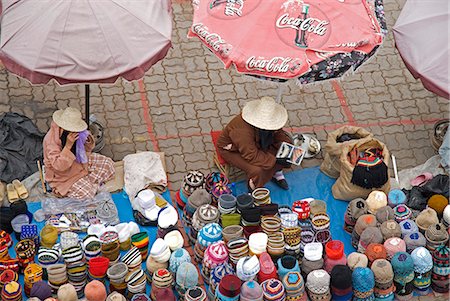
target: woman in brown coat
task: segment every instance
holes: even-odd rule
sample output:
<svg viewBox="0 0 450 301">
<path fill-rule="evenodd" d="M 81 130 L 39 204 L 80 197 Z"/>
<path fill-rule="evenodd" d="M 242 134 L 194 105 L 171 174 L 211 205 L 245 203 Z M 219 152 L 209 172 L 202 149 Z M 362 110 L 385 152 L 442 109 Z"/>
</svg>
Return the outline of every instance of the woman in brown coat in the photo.
<svg viewBox="0 0 450 301">
<path fill-rule="evenodd" d="M 288 190 L 288 185 L 281 170 L 290 166 L 285 159 L 277 159 L 276 154 L 282 142 L 292 143 L 291 138 L 281 129 L 286 123 L 288 118 L 287 111 L 282 105 L 278 104 L 271 97 L 264 97 L 261 99 L 248 102 L 243 109 L 242 114 L 238 115 L 232 119 L 222 132 L 217 144 L 219 152 L 223 159 L 232 165 L 242 170 L 247 174 L 248 180 L 248 184 L 250 191 L 263 186 L 271 179 L 282 188 Z"/>
</svg>

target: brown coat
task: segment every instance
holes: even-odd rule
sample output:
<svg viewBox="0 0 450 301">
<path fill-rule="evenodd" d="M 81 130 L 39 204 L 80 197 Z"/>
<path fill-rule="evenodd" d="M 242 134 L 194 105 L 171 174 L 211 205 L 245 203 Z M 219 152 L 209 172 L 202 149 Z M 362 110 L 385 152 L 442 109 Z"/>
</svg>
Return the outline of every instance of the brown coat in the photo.
<svg viewBox="0 0 450 301">
<path fill-rule="evenodd" d="M 88 165 L 79 163 L 75 159 L 75 155 L 69 150 L 62 148 L 62 145 L 59 132 L 59 126 L 52 122 L 51 127 L 44 138 L 43 143 L 43 147 L 45 171 L 45 179 L 56 194 L 63 196 L 67 195 L 68 192 L 73 184 L 78 180 L 88 174 Z M 85 144 L 85 148 L 88 157 L 95 145 L 95 143 L 92 135 L 89 135 Z"/>
<path fill-rule="evenodd" d="M 249 179 L 253 180 L 257 187 L 262 187 L 273 175 L 277 170 L 281 170 L 281 166 L 276 165 L 276 153 L 282 142 L 291 142 L 290 137 L 282 130 L 275 131 L 274 142 L 267 151 L 261 150 L 259 140 L 258 129 L 244 121 L 240 114 L 232 119 L 222 132 L 218 140 L 217 145 L 220 155 L 229 163 L 245 171 Z"/>
</svg>

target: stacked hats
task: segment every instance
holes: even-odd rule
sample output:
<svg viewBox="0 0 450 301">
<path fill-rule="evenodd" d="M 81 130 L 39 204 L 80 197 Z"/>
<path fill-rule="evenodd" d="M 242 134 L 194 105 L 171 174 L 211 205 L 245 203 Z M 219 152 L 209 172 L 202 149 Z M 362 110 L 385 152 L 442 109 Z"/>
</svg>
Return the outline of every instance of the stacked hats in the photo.
<svg viewBox="0 0 450 301">
<path fill-rule="evenodd" d="M 205 177 L 203 173 L 199 171 L 195 170 L 191 171 L 189 171 L 185 176 L 182 183 L 180 190 L 177 192 L 176 197 L 177 202 L 180 207 L 183 208 L 187 202 L 189 197 L 195 190 L 200 189 L 204 187 L 204 183 Z"/>
<path fill-rule="evenodd" d="M 401 238 L 395 237 L 386 240 L 383 244 L 386 250 L 387 254 L 387 260 L 391 260 L 394 255 L 398 252 L 406 252 L 406 246 L 405 242 Z"/>
<path fill-rule="evenodd" d="M 88 265 L 89 269 L 88 270 L 89 279 L 92 280 L 96 280 L 104 282 L 104 278 L 106 277 L 108 268 L 110 262 L 108 258 L 99 256 L 100 257 L 96 257 L 89 260 Z"/>
<path fill-rule="evenodd" d="M 126 288 L 126 286 L 125 279 L 128 273 L 129 272 L 128 267 L 125 263 L 121 262 L 120 262 L 113 264 L 107 271 L 107 275 L 109 279 L 110 283 L 110 290 L 112 291 L 116 291 L 124 293 Z"/>
<path fill-rule="evenodd" d="M 394 300 L 394 294 L 395 288 L 393 280 L 394 278 L 394 273 L 390 262 L 384 259 L 376 259 L 372 264 L 371 269 L 374 275 L 375 281 L 375 285 L 374 292 L 375 298 L 382 300 Z"/>
<path fill-rule="evenodd" d="M 358 267 L 367 267 L 368 265 L 368 259 L 366 255 L 364 254 L 359 253 L 355 252 L 353 252 L 349 254 L 347 258 L 347 265 L 353 270 Z"/>
<path fill-rule="evenodd" d="M 306 286 L 309 297 L 312 301 L 327 300 L 331 300 L 330 283 L 330 275 L 326 271 L 322 269 L 318 269 L 313 271 L 309 273 L 307 277 Z"/>
<path fill-rule="evenodd" d="M 242 282 L 241 281 L 237 276 L 233 275 L 225 275 L 221 280 L 217 289 L 216 290 L 216 300 L 223 301 L 238 301 L 240 296 L 241 286 Z"/>
<path fill-rule="evenodd" d="M 223 174 L 219 172 L 210 172 L 205 178 L 205 189 L 209 192 L 211 192 L 213 186 L 217 183 L 223 183 L 226 185 L 230 184 L 229 183 L 229 179 Z"/>
<path fill-rule="evenodd" d="M 241 224 L 244 226 L 257 226 L 260 224 L 261 220 L 261 208 L 259 207 L 253 207 L 249 208 L 243 208 L 241 211 Z"/>
<path fill-rule="evenodd" d="M 101 248 L 101 252 L 102 256 L 107 257 L 112 263 L 118 261 L 120 257 L 120 245 L 118 233 L 115 231 L 106 231 L 100 236 Z M 64 249 L 63 251 L 63 256 L 64 254 Z"/>
<path fill-rule="evenodd" d="M 133 295 L 130 301 L 149 301 L 152 299 L 146 294 L 142 293 L 138 293 L 138 294 Z M 154 288 L 156 289 L 153 292 L 154 297 L 157 301 L 158 300 L 155 291 L 159 291 L 164 289 L 158 289 Z M 160 293 L 157 294 L 160 295 Z M 172 291 L 171 293 L 173 294 Z M 171 299 L 166 299 L 169 300 Z"/>
<path fill-rule="evenodd" d="M 328 242 L 325 246 L 325 251 L 326 255 L 324 263 L 324 269 L 330 274 L 332 270 L 335 265 L 346 265 L 347 261 L 346 257 L 344 253 L 344 245 L 341 241 L 337 240 L 333 240 Z"/>
<path fill-rule="evenodd" d="M 11 270 L 6 270 L 0 273 L 0 290 L 8 283 L 12 281 L 18 281 L 18 277 L 19 278 L 17 273 Z"/>
<path fill-rule="evenodd" d="M 189 237 L 194 244 L 196 242 L 198 232 L 207 224 L 212 223 L 218 223 L 220 216 L 218 209 L 211 205 L 207 204 L 199 207 L 195 212 L 192 219 L 192 225 L 189 232 Z"/>
<path fill-rule="evenodd" d="M 223 194 L 219 196 L 218 203 L 218 208 L 220 213 L 223 214 L 231 214 L 235 212 L 236 210 L 236 206 L 237 202 L 236 197 L 231 194 Z"/>
<path fill-rule="evenodd" d="M 293 213 L 297 214 L 298 218 L 298 220 L 305 220 L 309 218 L 310 214 L 310 205 L 308 201 L 306 200 L 298 200 L 293 203 L 292 210 Z"/>
<path fill-rule="evenodd" d="M 420 231 L 424 234 L 427 229 L 431 226 L 439 223 L 439 220 L 437 214 L 435 210 L 431 208 L 427 208 L 422 211 L 419 214 L 416 218 L 415 221 Z"/>
<path fill-rule="evenodd" d="M 410 234 L 405 237 L 404 238 L 405 243 L 406 245 L 406 249 L 408 253 L 411 253 L 415 248 L 420 247 L 425 247 L 426 245 L 426 240 L 424 236 L 421 232 L 416 232 Z"/>
<path fill-rule="evenodd" d="M 174 280 L 174 278 L 172 274 L 166 269 L 160 269 L 153 273 L 152 282 L 152 287 L 161 288 L 171 288 L 173 284 Z"/>
<path fill-rule="evenodd" d="M 29 264 L 34 262 L 35 255 L 37 251 L 37 248 L 33 240 L 27 239 L 26 239 L 19 241 L 15 246 L 16 258 L 17 256 L 19 266 L 22 270 L 23 269 Z"/>
<path fill-rule="evenodd" d="M 377 221 L 375 216 L 370 214 L 362 214 L 358 219 L 355 225 L 352 234 L 351 239 L 352 246 L 357 250 L 360 238 L 360 237 L 362 233 L 366 228 L 371 227 L 376 227 L 377 225 Z"/>
<path fill-rule="evenodd" d="M 90 281 L 86 286 L 84 292 L 87 301 L 102 301 L 106 300 L 107 296 L 106 288 L 102 282 L 95 280 L 94 281 Z"/>
<path fill-rule="evenodd" d="M 394 283 L 396 287 L 396 298 L 401 299 L 406 299 L 412 295 L 414 286 L 413 287 L 414 275 L 414 263 L 411 255 L 405 252 L 398 252 L 391 258 L 391 263 L 394 273 Z"/>
<path fill-rule="evenodd" d="M 211 270 L 215 268 L 215 267 L 228 261 L 228 252 L 225 245 L 224 241 L 219 241 L 208 246 L 204 254 L 202 269 L 202 275 L 206 283 L 209 281 L 210 275 Z"/>
<path fill-rule="evenodd" d="M 388 203 L 386 194 L 382 191 L 372 191 L 369 195 L 366 201 L 368 207 L 368 211 L 369 213 L 376 214 L 378 209 L 379 209 L 387 205 Z"/>
<path fill-rule="evenodd" d="M 249 242 L 248 242 L 250 254 L 253 255 L 259 255 L 267 251 L 268 237 L 268 235 L 262 232 L 256 232 L 258 233 L 254 233 L 249 236 Z"/>
<path fill-rule="evenodd" d="M 121 223 L 115 226 L 117 231 L 119 235 L 120 250 L 122 251 L 126 251 L 130 249 L 131 247 L 131 227 L 129 223 Z"/>
<path fill-rule="evenodd" d="M 281 228 L 281 221 L 279 217 L 277 216 L 262 216 L 261 221 L 261 227 L 264 233 L 270 235 L 270 234 L 279 232 Z"/>
<path fill-rule="evenodd" d="M 250 208 L 254 207 L 254 201 L 253 197 L 249 194 L 242 194 L 237 196 L 237 211 L 241 213 L 243 209 Z"/>
<path fill-rule="evenodd" d="M 257 255 L 252 255 L 254 256 L 241 258 L 238 262 L 236 266 L 236 274 L 239 278 L 239 279 L 243 281 L 247 281 L 254 280 L 257 274 L 259 273 L 260 269 L 260 265 Z"/>
<path fill-rule="evenodd" d="M 394 220 L 388 220 L 384 222 L 383 222 L 380 227 L 380 230 L 383 236 L 383 240 L 386 240 L 393 237 L 401 237 L 401 229 L 398 223 Z"/>
<path fill-rule="evenodd" d="M 431 284 L 431 274 L 433 267 L 433 259 L 431 254 L 426 248 L 422 247 L 418 247 L 412 251 L 411 256 L 413 260 L 414 264 L 414 274 L 415 272 L 414 281 L 414 285 L 418 292 L 422 295 L 427 293 L 429 288 Z"/>
<path fill-rule="evenodd" d="M 199 245 L 205 249 L 211 244 L 216 242 L 222 240 L 222 227 L 217 223 L 210 223 L 206 225 L 198 232 L 196 245 L 198 243 Z"/>
<path fill-rule="evenodd" d="M 156 200 L 156 193 L 149 189 L 144 189 L 138 193 L 135 199 L 135 204 L 140 207 L 139 211 L 149 222 L 148 224 L 152 226 L 156 226 L 159 212 L 162 208 L 157 205 Z"/>
<path fill-rule="evenodd" d="M 239 225 L 231 225 L 224 228 L 223 227 L 222 233 L 224 242 L 228 242 L 235 238 L 239 238 L 243 237 L 243 227 Z"/>
<path fill-rule="evenodd" d="M 399 204 L 393 208 L 394 212 L 394 219 L 399 223 L 404 220 L 409 219 L 411 218 L 412 214 L 412 212 L 410 208 L 403 204 Z"/>
<path fill-rule="evenodd" d="M 236 265 L 240 259 L 245 257 L 248 256 L 249 252 L 248 241 L 246 238 L 242 237 L 238 237 L 232 239 L 227 242 L 226 247 L 229 254 L 229 258 L 232 264 Z"/>
<path fill-rule="evenodd" d="M 367 256 L 368 260 L 368 267 L 371 267 L 372 264 L 375 260 L 380 259 L 386 259 L 387 257 L 387 253 L 385 247 L 381 244 L 376 244 L 372 243 L 366 248 L 365 255 Z"/>
<path fill-rule="evenodd" d="M 254 204 L 257 206 L 258 206 L 271 203 L 270 193 L 269 189 L 265 188 L 257 188 L 252 192 L 252 196 L 254 200 Z"/>
<path fill-rule="evenodd" d="M 302 258 L 304 255 L 304 249 L 306 245 L 306 244 L 310 243 L 314 241 L 315 235 L 314 231 L 301 229 L 300 240 L 300 254 Z"/>
<path fill-rule="evenodd" d="M 379 223 L 382 223 L 389 220 L 393 220 L 394 218 L 394 213 L 393 209 L 389 206 L 385 206 L 378 209 L 375 215 Z"/>
<path fill-rule="evenodd" d="M 182 248 L 181 248 L 172 253 L 169 262 L 169 266 L 168 270 L 175 275 L 178 269 L 178 268 L 182 263 L 187 262 L 191 262 L 191 258 L 188 251 Z"/>
<path fill-rule="evenodd" d="M 219 200 L 220 196 L 226 194 L 231 195 L 232 193 L 231 189 L 228 186 L 228 184 L 222 182 L 218 182 L 213 185 L 210 192 L 212 197 L 212 204 L 217 207 L 218 207 Z"/>
<path fill-rule="evenodd" d="M 263 294 L 263 290 L 261 286 L 258 282 L 254 281 L 247 281 L 242 285 L 240 295 L 240 301 L 263 301 L 264 299 Z"/>
<path fill-rule="evenodd" d="M 11 281 L 3 286 L 0 296 L 2 301 L 21 301 L 22 299 L 22 287 L 19 283 L 15 281 Z"/>
<path fill-rule="evenodd" d="M 198 285 L 199 277 L 197 269 L 192 263 L 188 262 L 184 262 L 178 267 L 175 279 L 176 280 L 175 287 L 180 296 L 184 295 L 188 289 L 196 287 Z"/>
<path fill-rule="evenodd" d="M 331 234 L 329 230 L 330 226 L 330 217 L 325 213 L 316 213 L 311 219 L 311 221 L 312 227 L 315 233 L 315 241 L 321 243 L 325 245 L 327 242 L 331 240 Z"/>
<path fill-rule="evenodd" d="M 21 228 L 20 236 L 20 240 L 27 239 L 33 240 L 36 246 L 39 246 L 40 244 L 40 239 L 38 231 L 37 226 L 36 224 L 29 224 L 25 225 L 22 225 Z"/>
<path fill-rule="evenodd" d="M 52 293 L 56 293 L 60 287 L 68 282 L 67 272 L 66 265 L 64 264 L 52 264 L 54 265 L 47 266 L 47 274 L 49 286 L 52 288 Z"/>
<path fill-rule="evenodd" d="M 131 236 L 131 242 L 133 246 L 137 247 L 141 255 L 142 259 L 142 260 L 146 260 L 148 253 L 149 238 L 148 233 L 144 231 L 144 232 L 137 233 Z"/>
<path fill-rule="evenodd" d="M 44 275 L 47 275 L 46 267 L 53 264 L 55 264 L 60 261 L 59 260 L 61 255 L 61 251 L 60 250 L 50 249 L 42 247 L 40 247 L 38 253 L 37 257 L 39 265 L 43 268 L 43 271 Z"/>
<path fill-rule="evenodd" d="M 206 293 L 203 288 L 196 286 L 192 288 L 190 288 L 188 289 L 185 294 L 184 299 L 186 301 L 208 301 L 208 298 Z"/>
<path fill-rule="evenodd" d="M 160 269 L 168 269 L 169 262 L 157 262 L 152 256 L 148 256 L 146 263 L 146 271 L 147 281 L 150 282 L 151 282 L 152 277 L 154 272 L 155 272 Z"/>
<path fill-rule="evenodd" d="M 226 275 L 234 275 L 235 273 L 233 267 L 229 264 L 227 262 L 216 267 L 211 271 L 211 275 L 209 281 L 209 288 L 208 295 L 212 301 L 212 299 L 214 299 L 216 289 L 220 282 L 222 278 Z"/>
<path fill-rule="evenodd" d="M 449 205 L 449 201 L 448 198 L 441 194 L 437 194 L 433 195 L 429 198 L 427 203 L 428 207 L 434 209 L 437 213 L 439 217 L 442 217 L 443 213 L 444 210 L 447 205 Z"/>
<path fill-rule="evenodd" d="M 96 257 L 101 255 L 101 241 L 94 235 L 87 235 L 83 240 L 83 248 L 86 260 L 90 260 L 92 258 Z M 130 242 L 131 244 L 131 239 Z"/>
<path fill-rule="evenodd" d="M 331 288 L 332 300 L 351 300 L 353 295 L 352 290 L 352 270 L 348 266 L 344 265 L 335 265 L 332 269 L 330 274 L 331 278 Z"/>
<path fill-rule="evenodd" d="M 33 285 L 30 292 L 30 297 L 35 297 L 39 299 L 40 300 L 44 300 L 48 298 L 52 297 L 52 291 L 51 287 L 47 284 L 47 282 L 41 280 L 33 284 Z"/>
<path fill-rule="evenodd" d="M 284 234 L 281 232 L 274 232 L 268 235 L 267 251 L 274 260 L 275 260 L 284 254 L 285 250 L 285 241 Z"/>
<path fill-rule="evenodd" d="M 37 282 L 42 280 L 43 273 L 43 269 L 38 264 L 32 263 L 28 265 L 27 265 L 23 272 L 24 274 L 24 291 L 27 297 L 28 295 L 29 297 L 32 286 Z"/>
<path fill-rule="evenodd" d="M 272 278 L 277 278 L 277 270 L 271 257 L 268 253 L 265 252 L 260 255 L 259 260 L 260 270 L 258 274 L 258 282 L 261 283 L 266 280 Z"/>
<path fill-rule="evenodd" d="M 363 253 L 365 253 L 367 246 L 372 243 L 378 244 L 383 243 L 383 236 L 380 229 L 377 227 L 367 227 L 362 233 L 359 240 L 358 247 L 358 252 Z"/>
<path fill-rule="evenodd" d="M 283 279 L 285 275 L 289 272 L 300 272 L 300 269 L 299 264 L 296 258 L 292 256 L 288 255 L 286 255 L 278 259 L 277 263 L 278 269 L 278 275 L 280 279 Z"/>
<path fill-rule="evenodd" d="M 141 293 L 145 293 L 146 289 L 146 277 L 144 271 L 139 269 L 129 273 L 128 274 L 125 279 L 125 281 L 127 285 L 127 298 L 130 299 L 134 296 L 133 295 Z"/>
<path fill-rule="evenodd" d="M 166 206 L 160 210 L 158 217 L 158 228 L 157 237 L 163 238 L 169 232 L 177 229 L 178 218 L 179 219 L 177 210 L 176 208 L 170 205 Z"/>
<path fill-rule="evenodd" d="M 281 227 L 282 229 L 296 227 L 298 226 L 298 214 L 292 212 L 292 210 L 288 207 L 286 207 L 280 206 L 278 211 L 281 222 Z"/>
<path fill-rule="evenodd" d="M 221 222 L 221 225 L 225 228 L 229 226 L 235 225 L 239 225 L 241 221 L 241 217 L 240 213 L 233 213 L 229 214 L 221 214 L 220 218 Z"/>
<path fill-rule="evenodd" d="M 207 190 L 205 189 L 197 189 L 189 196 L 188 201 L 183 211 L 183 218 L 187 225 L 190 225 L 192 221 L 193 216 L 196 210 L 203 205 L 207 205 L 211 204 L 211 196 Z"/>
<path fill-rule="evenodd" d="M 61 246 L 64 245 L 69 246 L 62 250 L 62 255 L 64 259 L 66 265 L 68 280 L 69 284 L 73 285 L 79 297 L 83 296 L 84 292 L 84 288 L 87 282 L 88 278 L 87 267 L 84 255 L 84 253 L 78 240 L 78 235 L 73 235 L 69 235 L 64 237 L 65 243 L 63 244 L 61 239 Z M 116 236 L 117 248 L 117 252 L 119 252 L 118 236 Z M 63 232 L 61 235 L 64 233 L 71 233 L 69 232 Z M 114 233 L 117 235 L 117 232 Z"/>
<path fill-rule="evenodd" d="M 398 189 L 394 189 L 390 191 L 388 195 L 388 202 L 389 206 L 393 208 L 399 205 L 406 203 L 407 199 L 405 194 L 402 190 Z"/>
<path fill-rule="evenodd" d="M 142 261 L 142 257 L 137 247 L 133 247 L 121 258 L 121 262 L 122 262 L 127 265 L 127 269 L 131 272 L 140 269 L 140 268 Z"/>
<path fill-rule="evenodd" d="M 269 279 L 261 283 L 261 285 L 263 292 L 263 300 L 266 301 L 281 301 L 285 300 L 286 296 L 285 289 L 281 281 L 277 279 Z"/>
<path fill-rule="evenodd" d="M 353 296 L 353 300 L 374 300 L 374 293 L 375 281 L 374 274 L 371 269 L 362 267 L 358 267 L 353 270 L 352 276 Z"/>
<path fill-rule="evenodd" d="M 444 225 L 442 224 L 436 224 L 431 226 L 426 230 L 425 235 L 426 241 L 427 239 L 426 246 L 430 252 L 432 252 L 439 246 L 444 245 L 448 242 L 449 238 L 449 235 Z"/>
<path fill-rule="evenodd" d="M 432 252 L 433 259 L 432 284 L 432 288 L 435 292 L 444 293 L 449 291 L 449 287 L 450 259 L 450 251 L 449 247 L 445 246 L 439 246 Z"/>
<path fill-rule="evenodd" d="M 323 256 L 323 246 L 321 243 L 313 242 L 315 243 L 310 243 L 305 246 L 304 253 L 304 257 L 302 263 L 302 269 L 301 269 L 304 276 L 305 278 L 308 274 L 314 270 L 318 270 L 323 268 L 324 263 Z"/>
<path fill-rule="evenodd" d="M 368 207 L 365 200 L 361 198 L 357 198 L 349 202 L 347 207 L 346 212 L 344 216 L 344 229 L 346 232 L 351 234 L 356 223 L 356 222 L 361 215 L 366 214 L 367 214 L 368 210 Z"/>
<path fill-rule="evenodd" d="M 167 244 L 162 238 L 158 238 L 154 242 L 150 251 L 150 256 L 157 262 L 162 263 L 167 262 L 170 260 L 170 256 L 171 254 L 170 249 Z"/>
<path fill-rule="evenodd" d="M 302 275 L 298 272 L 288 272 L 284 277 L 282 280 L 283 285 L 285 289 L 286 295 L 286 300 L 294 301 L 307 300 L 307 295 L 305 292 L 305 284 Z"/>
<path fill-rule="evenodd" d="M 169 232 L 164 236 L 164 240 L 172 252 L 183 247 L 184 243 L 184 239 L 180 231 L 178 230 L 174 230 Z"/>
<path fill-rule="evenodd" d="M 292 256 L 299 257 L 302 251 L 302 229 L 298 226 L 295 226 L 291 227 L 287 227 L 283 228 L 282 233 L 284 237 L 285 245 L 285 253 Z M 307 230 L 303 231 L 305 232 L 309 231 L 313 238 L 314 238 L 315 233 L 311 230 Z M 296 215 L 295 218 L 296 220 Z M 297 219 L 296 222 L 297 224 Z"/>
</svg>

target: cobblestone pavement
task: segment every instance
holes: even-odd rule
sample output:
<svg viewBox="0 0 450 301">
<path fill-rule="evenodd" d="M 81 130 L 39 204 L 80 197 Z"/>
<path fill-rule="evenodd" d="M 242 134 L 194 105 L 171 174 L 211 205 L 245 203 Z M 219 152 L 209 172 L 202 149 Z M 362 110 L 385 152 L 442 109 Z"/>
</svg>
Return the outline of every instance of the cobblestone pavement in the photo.
<svg viewBox="0 0 450 301">
<path fill-rule="evenodd" d="M 233 69 L 224 70 L 222 64 L 196 39 L 186 39 L 187 32 L 192 20 L 192 8 L 189 2 L 173 3 L 174 26 L 173 37 L 173 47 L 166 58 L 152 68 L 142 81 L 131 82 L 119 81 L 114 85 L 91 85 L 91 111 L 106 128 L 104 137 L 106 144 L 102 153 L 120 161 L 127 154 L 145 150 L 159 150 L 166 153 L 166 161 L 172 190 L 178 189 L 183 176 L 188 169 L 199 169 L 207 173 L 212 167 L 213 145 L 209 134 L 211 130 L 220 130 L 234 115 L 239 113 L 246 101 L 264 96 L 277 96 L 277 86 L 237 74 Z M 393 37 L 391 32 L 376 56 L 360 68 L 357 73 L 345 77 L 340 81 L 312 85 L 301 88 L 291 81 L 284 88 L 282 102 L 289 110 L 289 122 L 287 127 L 316 135 L 323 144 L 329 132 L 344 124 L 352 124 L 366 127 L 378 138 L 386 143 L 391 152 L 398 158 L 399 169 L 415 166 L 424 162 L 435 153 L 429 139 L 435 120 L 448 117 L 448 101 L 425 90 L 420 82 L 414 79 L 405 67 L 394 45 Z M 24 114 L 34 120 L 42 131 L 47 131 L 53 111 L 70 105 L 84 110 L 84 86 L 78 85 L 61 87 L 55 84 L 32 86 L 27 82 L 4 70 L 0 70 L 0 112 L 11 111 Z M 394 25 L 405 0 L 385 0 L 385 8 L 389 29 Z M 304 161 L 303 167 L 320 164 L 320 158 Z"/>
</svg>

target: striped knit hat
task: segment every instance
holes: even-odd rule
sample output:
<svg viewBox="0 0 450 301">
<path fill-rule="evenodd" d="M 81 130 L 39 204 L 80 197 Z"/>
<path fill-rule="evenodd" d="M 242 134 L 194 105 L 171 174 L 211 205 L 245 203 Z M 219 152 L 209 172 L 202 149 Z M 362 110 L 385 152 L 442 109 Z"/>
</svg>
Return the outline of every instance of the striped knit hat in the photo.
<svg viewBox="0 0 450 301">
<path fill-rule="evenodd" d="M 185 301 L 208 301 L 208 299 L 205 290 L 202 288 L 197 286 L 192 288 L 191 288 L 186 291 L 184 298 Z"/>
<path fill-rule="evenodd" d="M 287 299 L 292 300 L 298 300 L 305 295 L 305 284 L 302 275 L 298 272 L 288 272 L 284 277 L 282 280 L 283 285 L 286 293 Z"/>
<path fill-rule="evenodd" d="M 227 275 L 234 275 L 235 273 L 233 267 L 228 263 L 224 263 L 212 269 L 209 281 L 210 288 L 212 293 L 215 294 L 216 287 L 218 286 L 222 278 Z"/>
<path fill-rule="evenodd" d="M 413 260 L 414 264 L 414 270 L 415 274 L 414 281 L 414 286 L 420 291 L 427 291 L 431 284 L 431 274 L 433 266 L 433 259 L 431 254 L 426 248 L 422 247 L 417 247 L 412 251 L 411 256 Z"/>
<path fill-rule="evenodd" d="M 198 232 L 197 239 L 198 243 L 204 247 L 207 247 L 213 243 L 222 240 L 222 227 L 217 223 L 210 223 L 206 225 Z"/>
<path fill-rule="evenodd" d="M 373 262 L 373 263 L 371 267 L 372 272 L 374 273 L 375 285 L 377 288 L 385 290 L 391 287 L 393 282 L 394 276 L 394 274 L 391 263 L 385 259 L 378 259 Z"/>
<path fill-rule="evenodd" d="M 263 292 L 263 297 L 264 301 L 282 301 L 286 299 L 286 296 L 285 289 L 281 281 L 277 279 L 269 279 L 261 283 L 261 284 Z"/>
<path fill-rule="evenodd" d="M 450 248 L 446 246 L 438 246 L 433 253 L 433 261 L 434 267 L 433 265 L 432 280 L 432 289 L 437 292 L 448 292 L 449 288 L 450 261 Z"/>
<path fill-rule="evenodd" d="M 374 300 L 373 290 L 375 286 L 375 281 L 374 274 L 371 269 L 367 268 L 363 268 L 357 267 L 359 268 L 354 269 L 352 276 L 352 282 L 353 288 L 354 300 Z"/>
<path fill-rule="evenodd" d="M 22 287 L 19 283 L 15 281 L 11 281 L 3 286 L 1 293 L 1 300 L 4 301 L 21 301 L 22 299 Z"/>
<path fill-rule="evenodd" d="M 408 219 L 412 216 L 412 212 L 410 209 L 410 208 L 403 204 L 401 204 L 394 207 L 394 216 L 395 220 L 399 223 L 404 220 Z"/>
<path fill-rule="evenodd" d="M 409 253 L 403 252 L 398 252 L 392 257 L 391 262 L 394 272 L 394 281 L 395 281 L 403 285 L 405 285 L 410 282 L 414 279 L 414 263 L 412 258 Z"/>
</svg>

